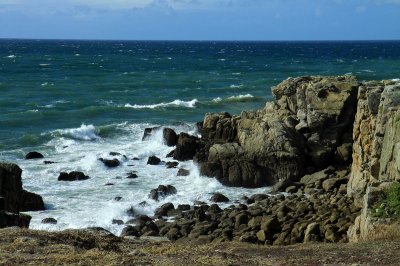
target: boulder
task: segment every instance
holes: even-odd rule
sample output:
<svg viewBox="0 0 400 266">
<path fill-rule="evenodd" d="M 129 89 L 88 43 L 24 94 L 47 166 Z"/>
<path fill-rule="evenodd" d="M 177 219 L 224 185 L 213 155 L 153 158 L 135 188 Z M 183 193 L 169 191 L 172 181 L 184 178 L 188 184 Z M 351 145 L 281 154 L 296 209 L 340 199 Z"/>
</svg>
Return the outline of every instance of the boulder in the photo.
<svg viewBox="0 0 400 266">
<path fill-rule="evenodd" d="M 154 156 L 150 156 L 148 159 L 147 164 L 152 165 L 158 165 L 161 161 L 158 157 Z"/>
<path fill-rule="evenodd" d="M 164 128 L 163 131 L 163 138 L 165 145 L 169 146 L 173 146 L 177 145 L 178 140 L 178 136 L 173 129 L 169 128 Z"/>
<path fill-rule="evenodd" d="M 34 193 L 23 190 L 22 195 L 20 211 L 36 211 L 45 210 L 45 208 L 43 200 L 41 196 Z"/>
<path fill-rule="evenodd" d="M 32 159 L 40 159 L 45 157 L 40 153 L 35 151 L 31 151 L 33 152 L 29 152 L 25 155 L 25 159 L 29 160 Z"/>
<path fill-rule="evenodd" d="M 140 233 L 135 227 L 131 226 L 126 226 L 122 231 L 120 235 L 122 237 L 130 236 L 139 237 L 140 235 Z"/>
<path fill-rule="evenodd" d="M 182 168 L 180 168 L 177 173 L 177 176 L 188 176 L 190 175 L 190 171 Z"/>
<path fill-rule="evenodd" d="M 138 178 L 138 175 L 136 173 L 132 172 L 130 173 L 128 173 L 127 178 L 130 179 L 134 179 Z"/>
<path fill-rule="evenodd" d="M 224 195 L 220 193 L 214 193 L 214 195 L 210 198 L 211 199 L 209 200 L 217 203 L 222 202 L 228 202 L 230 201 L 229 198 L 228 198 Z"/>
<path fill-rule="evenodd" d="M 321 241 L 320 228 L 319 224 L 315 222 L 308 224 L 304 235 L 304 243 L 313 242 L 317 242 Z"/>
<path fill-rule="evenodd" d="M 159 126 L 155 126 L 157 127 L 146 128 L 144 129 L 144 133 L 142 139 L 142 141 L 148 140 L 154 133 L 156 131 L 160 129 L 161 127 Z"/>
<path fill-rule="evenodd" d="M 120 161 L 117 159 L 116 158 L 112 159 L 108 159 L 100 158 L 99 160 L 106 166 L 110 168 L 112 168 L 116 167 L 120 165 Z"/>
<path fill-rule="evenodd" d="M 82 172 L 77 171 L 73 171 L 69 173 L 65 172 L 62 172 L 59 174 L 58 181 L 75 181 L 86 180 L 90 178 L 91 177 L 87 176 Z"/>
<path fill-rule="evenodd" d="M 43 224 L 57 224 L 57 220 L 53 218 L 49 217 L 50 218 L 46 218 L 41 221 Z"/>
<path fill-rule="evenodd" d="M 167 186 L 161 185 L 159 185 L 157 189 L 153 189 L 150 191 L 149 198 L 154 200 L 157 201 L 161 198 L 163 198 L 170 195 L 178 193 L 175 187 L 171 185 L 165 185 Z"/>
<path fill-rule="evenodd" d="M 166 162 L 166 164 L 165 164 L 167 168 L 175 168 L 180 164 L 178 162 L 174 161 L 170 162 Z"/>
<path fill-rule="evenodd" d="M 175 208 L 173 204 L 171 203 L 168 203 L 164 204 L 155 210 L 155 215 L 158 216 L 167 216 L 169 211 L 174 210 L 175 210 Z"/>
</svg>

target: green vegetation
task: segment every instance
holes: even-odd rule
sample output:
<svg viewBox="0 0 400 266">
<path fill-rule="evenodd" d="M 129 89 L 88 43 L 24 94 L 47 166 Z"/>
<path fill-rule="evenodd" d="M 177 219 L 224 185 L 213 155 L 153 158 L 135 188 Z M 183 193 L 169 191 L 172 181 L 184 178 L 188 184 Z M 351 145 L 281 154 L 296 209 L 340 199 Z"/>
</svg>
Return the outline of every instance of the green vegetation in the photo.
<svg viewBox="0 0 400 266">
<path fill-rule="evenodd" d="M 394 183 L 384 191 L 384 197 L 374 205 L 374 209 L 375 211 L 373 214 L 374 217 L 389 218 L 400 218 L 400 185 L 399 181 Z"/>
</svg>

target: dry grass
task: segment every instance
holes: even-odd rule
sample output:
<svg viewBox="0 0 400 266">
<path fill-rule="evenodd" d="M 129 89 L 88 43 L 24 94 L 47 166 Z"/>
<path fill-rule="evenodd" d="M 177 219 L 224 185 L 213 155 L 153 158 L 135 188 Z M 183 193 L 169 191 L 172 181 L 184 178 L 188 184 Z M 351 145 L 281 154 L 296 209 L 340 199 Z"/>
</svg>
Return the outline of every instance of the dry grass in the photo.
<svg viewBox="0 0 400 266">
<path fill-rule="evenodd" d="M 395 241 L 400 239 L 400 220 L 395 221 L 391 223 L 385 224 L 384 223 L 380 224 L 374 228 L 373 232 L 369 234 L 367 239 L 364 241 Z"/>
<path fill-rule="evenodd" d="M 400 241 L 371 242 L 355 244 L 302 244 L 290 246 L 261 246 L 234 242 L 202 245 L 144 242 L 128 240 L 110 236 L 100 236 L 89 232 L 73 230 L 53 233 L 32 230 L 4 229 L 0 231 L 0 265 L 182 265 L 186 266 L 201 265 L 321 265 L 349 265 L 353 264 L 362 265 L 366 264 L 395 265 L 400 262 Z"/>
</svg>

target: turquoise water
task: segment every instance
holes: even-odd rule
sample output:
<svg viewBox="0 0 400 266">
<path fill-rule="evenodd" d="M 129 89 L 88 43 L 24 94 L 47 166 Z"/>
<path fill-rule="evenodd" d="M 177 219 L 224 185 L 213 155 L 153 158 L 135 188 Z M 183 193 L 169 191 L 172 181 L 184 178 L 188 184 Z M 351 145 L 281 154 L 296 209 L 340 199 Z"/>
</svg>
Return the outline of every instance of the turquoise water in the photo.
<svg viewBox="0 0 400 266">
<path fill-rule="evenodd" d="M 25 188 L 43 196 L 47 211 L 30 213 L 33 217 L 30 227 L 49 230 L 58 230 L 91 226 L 100 226 L 118 234 L 124 226 L 111 224 L 112 219 L 129 220 L 127 209 L 132 207 L 136 214 L 152 215 L 155 208 L 166 202 L 192 204 L 196 200 L 209 202 L 210 193 L 221 192 L 233 200 L 240 200 L 243 195 L 269 192 L 269 187 L 254 190 L 224 187 L 215 180 L 199 175 L 196 165 L 190 161 L 179 164 L 192 172 L 189 177 L 176 177 L 177 169 L 166 169 L 164 165 L 146 166 L 148 156 L 155 155 L 166 161 L 172 160 L 165 155 L 173 149 L 163 144 L 160 130 L 147 141 L 141 142 L 144 127 L 158 125 L 171 127 L 177 131 L 198 134 L 193 124 L 203 119 L 205 113 L 227 111 L 238 115 L 241 111 L 260 108 L 272 97 L 270 88 L 290 76 L 311 75 L 333 75 L 352 74 L 363 80 L 400 78 L 400 42 L 157 42 L 0 40 L 0 161 L 16 162 L 23 170 L 23 183 Z M 173 184 L 179 193 L 157 203 L 147 198 L 149 191 L 161 184 Z M 56 180 L 61 171 L 83 171 L 91 178 L 81 182 L 61 182 Z M 119 152 L 128 157 L 118 156 L 122 166 L 109 170 L 97 159 L 110 157 L 110 151 Z M 23 160 L 25 152 L 35 150 L 44 154 L 45 159 L 37 160 Z M 42 224 L 41 219 L 52 216 L 59 221 L 57 225 Z M 140 178 L 130 180 L 125 178 L 126 173 L 135 170 Z M 117 196 L 122 196 L 122 200 L 116 203 L 113 199 Z M 43 160 L 51 160 L 56 163 L 46 165 Z M 104 185 L 113 182 L 113 187 Z M 136 156 L 139 161 L 131 161 Z M 147 205 L 139 204 L 147 200 Z"/>
<path fill-rule="evenodd" d="M 52 138 L 45 133 L 58 129 L 79 127 L 83 123 L 103 127 L 117 122 L 162 124 L 200 121 L 205 112 L 227 111 L 238 114 L 241 110 L 258 108 L 271 98 L 270 87 L 290 76 L 317 74 L 324 75 L 353 74 L 362 79 L 400 78 L 400 42 L 132 42 L 110 41 L 80 41 L 0 40 L 0 149 L 5 150 L 40 145 Z M 103 129 L 102 136 L 112 135 L 112 130 Z"/>
</svg>

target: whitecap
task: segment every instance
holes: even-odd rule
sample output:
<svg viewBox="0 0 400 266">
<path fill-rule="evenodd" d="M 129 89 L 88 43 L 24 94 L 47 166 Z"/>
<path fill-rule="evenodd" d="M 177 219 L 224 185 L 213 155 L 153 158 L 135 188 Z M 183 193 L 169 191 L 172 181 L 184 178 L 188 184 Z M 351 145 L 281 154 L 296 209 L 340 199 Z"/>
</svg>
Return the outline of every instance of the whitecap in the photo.
<svg viewBox="0 0 400 266">
<path fill-rule="evenodd" d="M 42 63 L 43 64 L 39 64 L 39 66 L 43 67 L 50 66 L 52 64 L 48 64 Z"/>
<path fill-rule="evenodd" d="M 368 69 L 364 69 L 366 70 L 361 70 L 362 72 L 371 73 L 375 73 L 376 71 Z"/>
<path fill-rule="evenodd" d="M 6 56 L 5 58 L 16 58 L 16 55 L 8 55 L 10 56 Z"/>
<path fill-rule="evenodd" d="M 196 104 L 199 101 L 196 99 L 194 99 L 190 101 L 175 100 L 171 102 L 165 103 L 154 104 L 148 105 L 140 105 L 136 104 L 132 105 L 128 103 L 123 106 L 127 108 L 142 109 L 151 109 L 167 107 L 177 107 L 194 108 Z"/>
<path fill-rule="evenodd" d="M 77 55 L 77 57 L 81 55 L 79 54 L 75 54 L 76 57 Z"/>
<path fill-rule="evenodd" d="M 243 95 L 231 96 L 226 99 L 230 100 L 239 100 L 243 99 L 254 98 L 254 96 L 250 94 L 247 94 Z"/>
<path fill-rule="evenodd" d="M 60 134 L 63 136 L 67 136 L 68 137 L 79 140 L 84 140 L 88 141 L 93 140 L 100 139 L 100 137 L 96 135 L 96 128 L 92 125 L 87 125 L 83 124 L 78 128 L 66 129 L 62 129 L 53 131 L 53 133 Z"/>
<path fill-rule="evenodd" d="M 229 88 L 240 88 L 244 86 L 245 85 L 240 84 L 242 85 L 237 85 L 233 84 L 229 86 L 231 87 Z"/>
<path fill-rule="evenodd" d="M 226 61 L 226 59 L 222 58 L 220 59 L 217 60 L 219 61 Z"/>
<path fill-rule="evenodd" d="M 222 98 L 218 97 L 216 99 L 215 97 L 212 101 L 216 103 L 218 103 L 222 101 Z"/>
<path fill-rule="evenodd" d="M 397 82 L 399 82 L 400 80 L 399 78 L 394 78 L 396 79 L 392 79 L 392 81 Z"/>
</svg>

